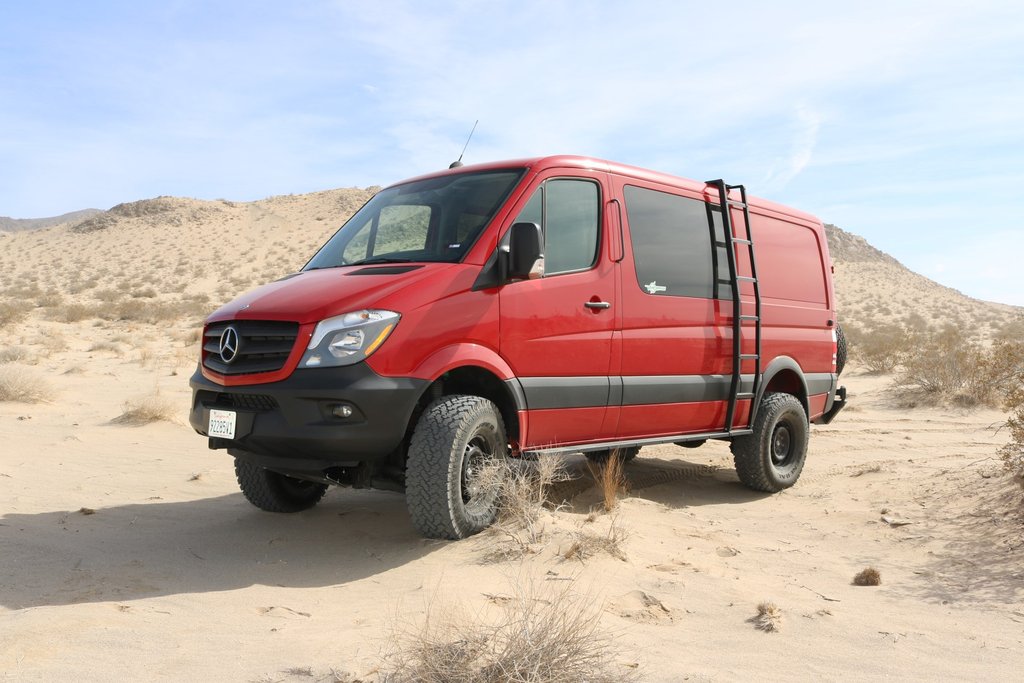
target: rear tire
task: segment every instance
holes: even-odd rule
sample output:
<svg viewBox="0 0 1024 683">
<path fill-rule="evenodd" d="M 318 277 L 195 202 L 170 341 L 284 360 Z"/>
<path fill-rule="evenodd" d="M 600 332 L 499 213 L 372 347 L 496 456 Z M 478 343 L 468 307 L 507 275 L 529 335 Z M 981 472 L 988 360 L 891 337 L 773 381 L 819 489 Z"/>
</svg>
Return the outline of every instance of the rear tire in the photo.
<svg viewBox="0 0 1024 683">
<path fill-rule="evenodd" d="M 433 538 L 458 540 L 480 532 L 493 522 L 497 514 L 503 471 L 501 467 L 509 452 L 504 425 L 497 407 L 489 400 L 477 396 L 455 395 L 440 398 L 427 407 L 415 427 L 409 448 L 406 475 L 406 501 L 413 524 L 422 535 Z"/>
<path fill-rule="evenodd" d="M 263 468 L 236 457 L 235 462 L 236 478 L 242 492 L 248 501 L 258 508 L 269 512 L 284 513 L 294 513 L 312 508 L 322 499 L 328 487 L 324 484 L 297 479 Z"/>
<path fill-rule="evenodd" d="M 809 431 L 807 416 L 802 404 L 795 396 L 785 393 L 766 393 L 762 398 L 754 423 L 753 434 L 734 438 L 730 445 L 738 477 L 743 484 L 753 490 L 774 493 L 789 487 L 796 483 L 802 471 L 806 459 Z"/>
</svg>

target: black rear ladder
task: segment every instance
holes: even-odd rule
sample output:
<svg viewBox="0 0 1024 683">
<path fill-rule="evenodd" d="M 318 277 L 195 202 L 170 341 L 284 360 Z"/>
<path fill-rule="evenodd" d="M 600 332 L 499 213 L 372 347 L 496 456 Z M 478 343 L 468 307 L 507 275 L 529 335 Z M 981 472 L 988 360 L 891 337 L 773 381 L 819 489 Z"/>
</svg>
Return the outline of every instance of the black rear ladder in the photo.
<svg viewBox="0 0 1024 683">
<path fill-rule="evenodd" d="M 718 277 L 715 290 L 716 297 L 719 284 L 730 284 L 733 301 L 733 340 L 732 371 L 724 431 L 727 435 L 735 430 L 734 420 L 738 400 L 751 400 L 749 424 L 752 429 L 757 407 L 755 401 L 762 379 L 762 315 L 761 298 L 754 251 L 749 210 L 745 187 L 741 185 L 728 185 L 721 179 L 706 182 L 718 190 L 725 242 L 715 241 L 716 246 L 726 248 L 728 255 L 728 278 Z M 754 314 L 744 314 L 740 293 L 740 285 L 743 281 L 752 284 L 753 294 Z M 754 361 L 753 381 L 749 391 L 741 391 L 743 361 Z M 746 247 L 750 265 L 750 276 L 738 274 L 737 247 Z M 743 353 L 744 331 L 751 328 L 743 324 L 753 322 L 754 338 L 754 353 Z M 741 207 L 744 225 L 742 235 L 737 232 L 731 217 L 731 207 Z M 729 199 L 729 191 L 739 189 L 740 201 Z"/>
</svg>

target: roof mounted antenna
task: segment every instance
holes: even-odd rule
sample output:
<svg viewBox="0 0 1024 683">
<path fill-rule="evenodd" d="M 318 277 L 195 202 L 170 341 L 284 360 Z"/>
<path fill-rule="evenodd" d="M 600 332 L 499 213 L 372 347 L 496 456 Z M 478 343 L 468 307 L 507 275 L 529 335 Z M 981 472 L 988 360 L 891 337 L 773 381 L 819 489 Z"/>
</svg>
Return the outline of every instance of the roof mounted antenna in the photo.
<svg viewBox="0 0 1024 683">
<path fill-rule="evenodd" d="M 462 163 L 462 158 L 471 140 L 477 126 L 480 120 L 476 120 L 473 126 L 462 151 L 458 159 L 450 164 L 449 169 L 453 169 L 461 167 L 465 164 Z"/>
</svg>

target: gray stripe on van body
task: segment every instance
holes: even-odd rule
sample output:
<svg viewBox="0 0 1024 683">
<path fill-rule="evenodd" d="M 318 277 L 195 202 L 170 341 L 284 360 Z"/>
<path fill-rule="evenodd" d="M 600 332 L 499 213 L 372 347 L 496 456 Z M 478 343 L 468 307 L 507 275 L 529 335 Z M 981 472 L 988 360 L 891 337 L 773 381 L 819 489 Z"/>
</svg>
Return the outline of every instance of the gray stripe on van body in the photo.
<svg viewBox="0 0 1024 683">
<path fill-rule="evenodd" d="M 529 377 L 519 378 L 525 397 L 526 406 L 531 410 L 686 403 L 728 400 L 731 375 L 670 375 L 666 376 L 637 376 Z M 836 379 L 833 373 L 811 373 L 804 376 L 809 396 L 832 392 Z M 753 374 L 746 374 L 741 377 L 740 392 L 749 392 L 753 387 Z"/>
</svg>

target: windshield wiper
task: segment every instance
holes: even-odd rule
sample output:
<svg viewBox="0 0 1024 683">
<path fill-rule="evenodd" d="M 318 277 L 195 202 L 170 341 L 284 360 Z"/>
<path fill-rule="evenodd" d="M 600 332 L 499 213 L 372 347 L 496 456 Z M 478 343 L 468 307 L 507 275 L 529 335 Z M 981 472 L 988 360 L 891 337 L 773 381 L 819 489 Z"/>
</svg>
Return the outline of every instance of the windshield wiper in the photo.
<svg viewBox="0 0 1024 683">
<path fill-rule="evenodd" d="M 407 263 L 412 262 L 412 259 L 408 258 L 377 256 L 361 259 L 344 265 L 349 265 L 349 266 L 370 264 L 389 263 Z"/>
</svg>

